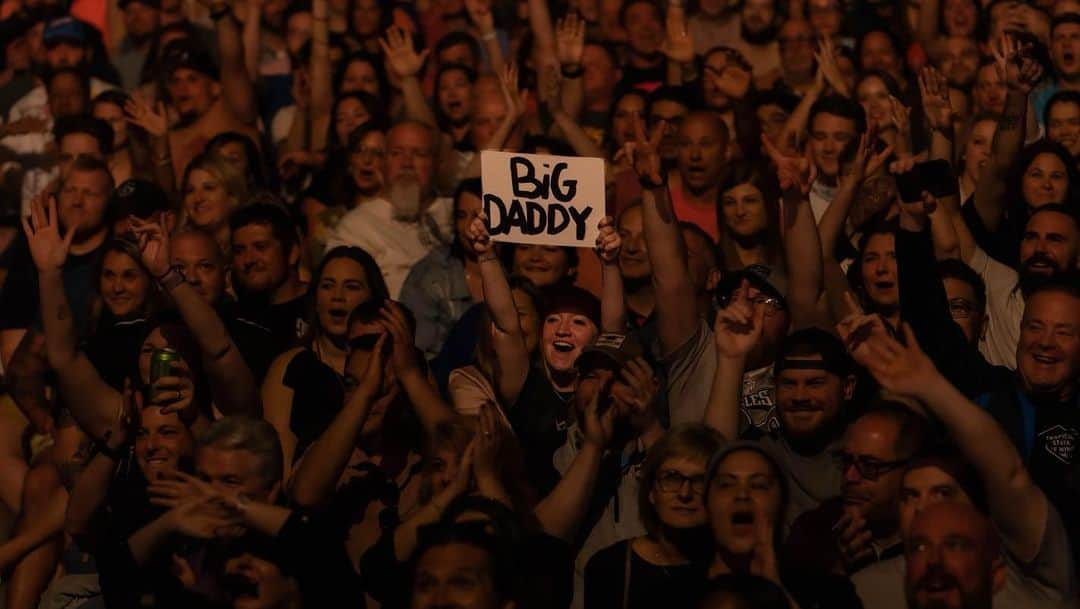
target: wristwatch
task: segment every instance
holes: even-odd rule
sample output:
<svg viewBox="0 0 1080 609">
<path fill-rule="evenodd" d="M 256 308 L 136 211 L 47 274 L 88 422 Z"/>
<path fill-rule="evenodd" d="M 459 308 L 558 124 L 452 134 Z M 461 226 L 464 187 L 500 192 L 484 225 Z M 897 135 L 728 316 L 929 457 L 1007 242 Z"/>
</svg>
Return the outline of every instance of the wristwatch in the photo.
<svg viewBox="0 0 1080 609">
<path fill-rule="evenodd" d="M 179 266 L 170 266 L 168 270 L 160 276 L 156 277 L 157 282 L 166 292 L 170 292 L 180 285 L 186 282 L 186 278 L 181 270 Z"/>
<path fill-rule="evenodd" d="M 667 183 L 667 179 L 666 172 L 661 171 L 661 179 L 655 182 L 649 175 L 639 177 L 639 182 L 643 190 L 655 190 L 661 188 L 666 187 Z"/>
</svg>

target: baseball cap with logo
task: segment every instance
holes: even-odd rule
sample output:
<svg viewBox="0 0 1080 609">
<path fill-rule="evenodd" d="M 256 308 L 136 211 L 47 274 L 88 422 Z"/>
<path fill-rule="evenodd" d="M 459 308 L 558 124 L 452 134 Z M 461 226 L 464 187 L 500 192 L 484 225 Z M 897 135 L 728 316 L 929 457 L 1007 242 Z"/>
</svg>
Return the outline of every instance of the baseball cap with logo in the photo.
<svg viewBox="0 0 1080 609">
<path fill-rule="evenodd" d="M 644 355 L 644 350 L 640 342 L 632 334 L 612 333 L 603 333 L 592 344 L 585 348 L 575 363 L 576 368 L 581 372 L 599 368 L 610 368 L 617 371 L 634 359 Z"/>
<path fill-rule="evenodd" d="M 82 46 L 86 44 L 88 37 L 87 25 L 72 17 L 66 16 L 48 21 L 43 34 L 43 44 L 47 47 L 52 47 L 62 43 L 67 43 Z"/>
<path fill-rule="evenodd" d="M 219 72 L 218 67 L 208 53 L 199 48 L 187 39 L 179 39 L 169 43 L 164 50 L 161 64 L 166 77 L 171 76 L 176 70 L 186 68 L 203 74 L 215 80 L 219 79 Z"/>
</svg>

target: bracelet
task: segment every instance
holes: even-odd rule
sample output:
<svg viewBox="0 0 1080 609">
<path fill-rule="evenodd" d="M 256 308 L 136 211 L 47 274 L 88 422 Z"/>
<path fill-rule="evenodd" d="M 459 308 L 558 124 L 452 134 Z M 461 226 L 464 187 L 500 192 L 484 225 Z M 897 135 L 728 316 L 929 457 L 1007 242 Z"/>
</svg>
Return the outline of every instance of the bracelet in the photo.
<svg viewBox="0 0 1080 609">
<path fill-rule="evenodd" d="M 582 76 L 584 72 L 584 68 L 579 64 L 576 68 L 569 68 L 566 66 L 561 66 L 560 70 L 561 74 L 564 78 L 570 79 L 574 79 L 578 78 Z"/>
<path fill-rule="evenodd" d="M 481 35 L 480 38 L 483 41 L 489 41 L 495 39 L 497 35 L 495 29 Z"/>
</svg>

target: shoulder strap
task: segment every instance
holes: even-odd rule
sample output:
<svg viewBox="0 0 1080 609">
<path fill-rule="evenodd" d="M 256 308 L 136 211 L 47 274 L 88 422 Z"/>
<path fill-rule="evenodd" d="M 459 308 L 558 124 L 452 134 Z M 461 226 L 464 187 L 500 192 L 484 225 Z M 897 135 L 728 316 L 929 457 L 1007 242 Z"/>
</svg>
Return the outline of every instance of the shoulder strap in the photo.
<svg viewBox="0 0 1080 609">
<path fill-rule="evenodd" d="M 625 557 L 624 576 L 624 581 L 622 597 L 622 609 L 627 609 L 629 604 L 629 593 L 631 577 L 631 569 L 632 547 L 633 539 L 627 540 Z"/>
</svg>

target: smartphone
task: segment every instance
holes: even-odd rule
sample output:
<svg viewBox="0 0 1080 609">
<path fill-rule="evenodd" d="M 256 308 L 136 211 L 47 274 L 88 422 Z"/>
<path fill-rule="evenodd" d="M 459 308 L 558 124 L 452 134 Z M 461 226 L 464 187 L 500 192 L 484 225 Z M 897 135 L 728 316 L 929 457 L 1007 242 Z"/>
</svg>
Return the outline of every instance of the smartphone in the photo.
<svg viewBox="0 0 1080 609">
<path fill-rule="evenodd" d="M 958 191 L 958 181 L 951 165 L 945 160 L 939 159 L 917 164 L 907 173 L 896 176 L 898 193 L 902 202 L 909 203 L 921 202 L 921 192 L 926 191 L 938 198 L 956 195 Z"/>
</svg>

